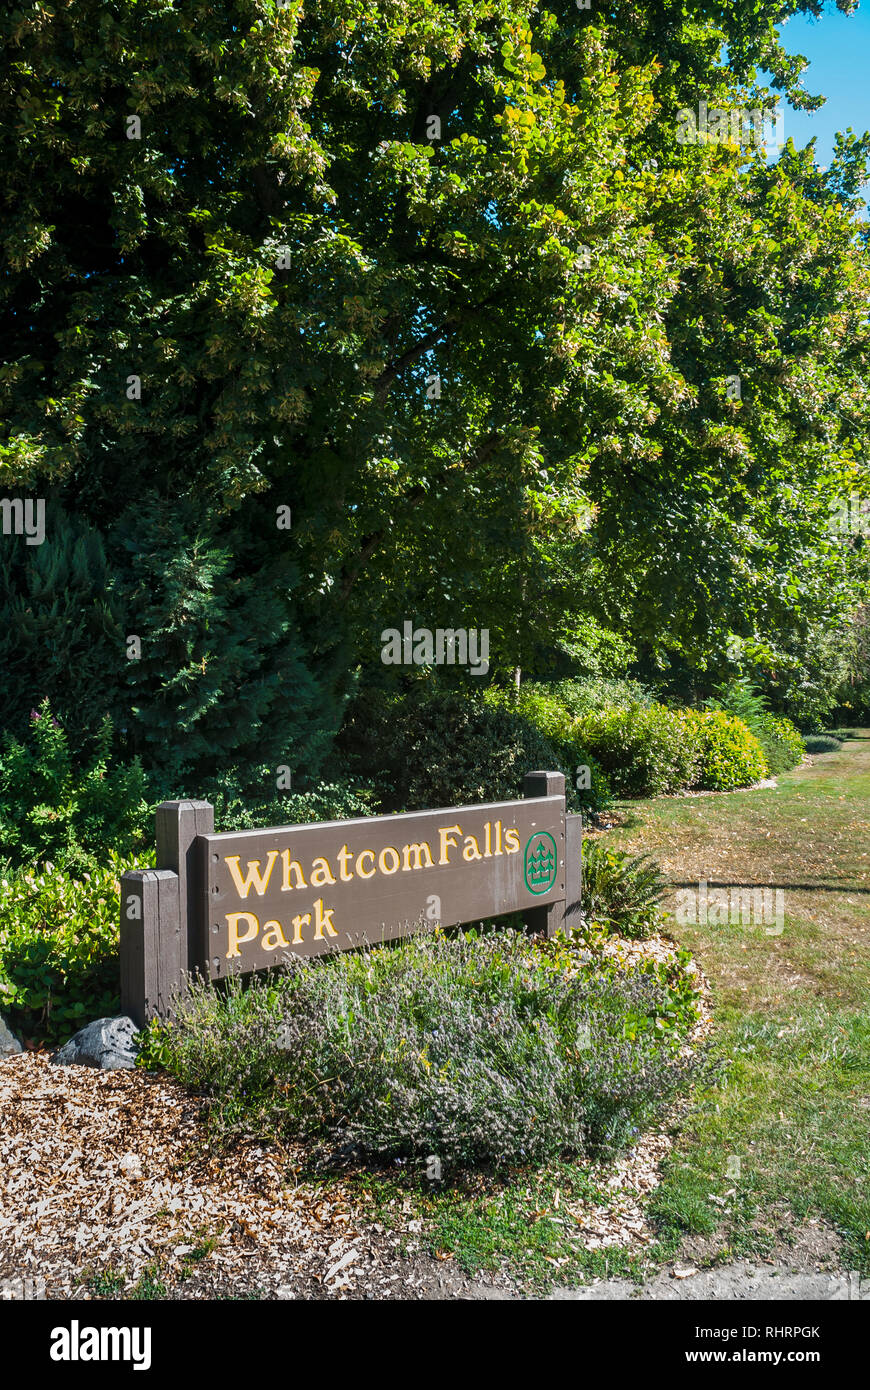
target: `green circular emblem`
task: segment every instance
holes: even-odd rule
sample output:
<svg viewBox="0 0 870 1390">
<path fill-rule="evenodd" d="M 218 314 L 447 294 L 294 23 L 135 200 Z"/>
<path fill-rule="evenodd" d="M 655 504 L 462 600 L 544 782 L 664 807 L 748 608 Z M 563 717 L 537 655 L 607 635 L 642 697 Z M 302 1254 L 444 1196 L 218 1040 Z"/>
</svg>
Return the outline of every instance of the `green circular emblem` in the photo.
<svg viewBox="0 0 870 1390">
<path fill-rule="evenodd" d="M 524 874 L 526 886 L 533 895 L 541 895 L 549 891 L 556 881 L 558 862 L 557 848 L 553 837 L 547 832 L 537 832 L 531 836 L 526 845 L 524 859 Z"/>
</svg>

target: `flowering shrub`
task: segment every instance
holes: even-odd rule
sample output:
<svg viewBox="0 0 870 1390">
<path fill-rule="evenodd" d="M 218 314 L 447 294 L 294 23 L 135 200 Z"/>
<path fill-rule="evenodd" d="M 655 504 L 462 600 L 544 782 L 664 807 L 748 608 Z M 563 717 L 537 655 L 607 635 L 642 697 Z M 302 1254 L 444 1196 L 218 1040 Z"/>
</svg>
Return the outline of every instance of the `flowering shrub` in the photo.
<svg viewBox="0 0 870 1390">
<path fill-rule="evenodd" d="M 107 718 L 87 754 L 71 750 L 66 733 L 45 702 L 31 712 L 29 741 L 25 744 L 7 735 L 0 757 L 0 856 L 14 868 L 49 861 L 78 871 L 100 867 L 109 848 L 130 852 L 145 848 L 153 832 L 146 775 L 137 761 L 111 767 L 112 724 Z"/>
<path fill-rule="evenodd" d="M 184 1013 L 173 1025 L 154 1024 L 143 1038 L 142 1065 L 160 1064 L 209 1098 L 213 1123 L 222 1131 L 283 1132 L 383 1156 L 438 1157 L 443 1163 L 509 1165 L 543 1161 L 563 1153 L 595 1153 L 619 1146 L 670 1097 L 689 1074 L 690 1064 L 678 1054 L 689 1020 L 678 985 L 664 973 L 586 961 L 564 942 L 559 950 L 571 953 L 571 969 L 519 932 L 504 930 L 486 935 L 434 933 L 322 961 L 292 961 L 285 975 L 253 980 L 246 989 L 236 979 L 224 993 L 194 986 Z"/>
<path fill-rule="evenodd" d="M 653 796 L 692 786 L 698 773 L 700 753 L 695 730 L 688 712 L 671 710 L 661 704 L 633 703 L 626 706 L 608 706 L 588 711 L 577 720 L 577 736 L 602 766 L 615 792 L 625 796 Z"/>
</svg>

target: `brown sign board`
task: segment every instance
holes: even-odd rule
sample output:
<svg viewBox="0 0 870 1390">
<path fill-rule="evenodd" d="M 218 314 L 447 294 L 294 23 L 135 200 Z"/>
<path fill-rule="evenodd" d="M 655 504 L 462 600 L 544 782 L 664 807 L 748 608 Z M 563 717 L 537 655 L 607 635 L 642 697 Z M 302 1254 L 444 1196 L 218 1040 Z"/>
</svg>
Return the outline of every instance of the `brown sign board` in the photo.
<svg viewBox="0 0 870 1390">
<path fill-rule="evenodd" d="M 514 801 L 324 823 L 201 835 L 197 836 L 205 970 L 212 980 L 277 965 L 291 955 L 310 956 L 396 939 L 421 926 L 450 926 L 520 910 L 543 907 L 565 899 L 565 795 L 553 795 Z"/>
<path fill-rule="evenodd" d="M 557 771 L 529 771 L 523 779 L 524 798 L 520 800 L 315 824 L 214 833 L 214 808 L 204 800 L 166 801 L 156 809 L 157 869 L 128 871 L 121 879 L 120 965 L 122 1008 L 141 1027 L 153 1016 L 171 1017 L 192 975 L 203 974 L 213 981 L 278 965 L 295 956 L 307 957 L 389 941 L 438 924 L 445 928 L 520 911 L 527 930 L 552 935 L 573 925 L 581 911 L 582 818 L 565 812 L 565 777 Z"/>
</svg>

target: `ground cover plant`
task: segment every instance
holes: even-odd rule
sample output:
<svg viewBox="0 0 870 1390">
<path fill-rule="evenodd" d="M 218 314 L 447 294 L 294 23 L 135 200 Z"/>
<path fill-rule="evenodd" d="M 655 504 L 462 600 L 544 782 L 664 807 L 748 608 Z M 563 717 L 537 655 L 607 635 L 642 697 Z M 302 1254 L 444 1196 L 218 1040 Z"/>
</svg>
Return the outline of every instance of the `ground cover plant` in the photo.
<svg viewBox="0 0 870 1390">
<path fill-rule="evenodd" d="M 60 1044 L 91 1019 L 117 1014 L 119 1007 L 119 978 L 118 955 L 121 873 L 152 866 L 147 856 L 121 858 L 112 850 L 105 850 L 105 865 L 73 875 L 50 862 L 32 870 L 11 874 L 0 879 L 0 1012 L 18 1034 L 32 1043 Z"/>
<path fill-rule="evenodd" d="M 611 1153 L 659 1112 L 691 1074 L 691 1063 L 680 1055 L 680 1043 L 697 1014 L 690 980 L 670 981 L 665 973 L 608 964 L 583 965 L 576 947 L 541 953 L 523 932 L 505 931 L 425 934 L 396 944 L 316 962 L 295 961 L 285 975 L 216 991 L 195 988 L 180 1018 L 173 1024 L 153 1025 L 142 1044 L 142 1065 L 158 1064 L 208 1098 L 213 1127 L 226 1132 L 242 1127 L 313 1139 L 373 1157 L 419 1158 L 431 1153 L 451 1169 L 483 1164 L 503 1169 L 573 1154 Z"/>
<path fill-rule="evenodd" d="M 659 866 L 650 856 L 631 856 L 609 844 L 605 839 L 586 840 L 583 853 L 582 886 L 583 910 L 590 920 L 607 926 L 615 932 L 628 938 L 642 938 L 649 935 L 661 925 L 662 914 L 660 905 L 666 889 L 666 882 Z"/>
</svg>

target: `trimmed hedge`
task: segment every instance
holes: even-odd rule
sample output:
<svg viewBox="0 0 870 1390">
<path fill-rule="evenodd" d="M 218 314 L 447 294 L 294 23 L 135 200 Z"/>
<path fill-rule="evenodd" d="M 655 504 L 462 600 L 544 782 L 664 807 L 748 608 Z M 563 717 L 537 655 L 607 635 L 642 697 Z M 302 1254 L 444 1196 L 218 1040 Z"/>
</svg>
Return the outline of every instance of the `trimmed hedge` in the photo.
<svg viewBox="0 0 870 1390">
<path fill-rule="evenodd" d="M 721 711 L 674 710 L 648 699 L 586 709 L 578 699 L 579 715 L 566 703 L 567 685 L 528 684 L 516 690 L 490 687 L 482 695 L 440 691 L 435 685 L 421 683 L 400 696 L 373 693 L 358 702 L 342 733 L 341 747 L 349 775 L 374 786 L 385 810 L 405 810 L 521 796 L 523 773 L 533 767 L 563 770 L 566 776 L 569 809 L 599 810 L 610 804 L 611 796 L 648 797 L 699 786 L 720 790 L 752 784 L 767 775 L 768 766 L 761 746 L 742 721 Z M 794 737 L 786 721 L 764 715 L 771 742 L 780 761 L 794 756 Z M 589 767 L 592 786 L 587 790 L 575 788 L 576 769 Z"/>
<path fill-rule="evenodd" d="M 789 770 L 800 764 L 804 754 L 804 741 L 800 733 L 788 718 L 765 712 L 756 717 L 754 731 L 762 748 L 770 776 Z"/>
<path fill-rule="evenodd" d="M 758 740 L 741 720 L 722 711 L 711 710 L 689 713 L 687 717 L 697 734 L 700 749 L 699 786 L 706 789 L 725 791 L 755 784 L 768 776 L 768 769 L 762 748 Z"/>
<path fill-rule="evenodd" d="M 647 797 L 675 791 L 694 785 L 699 770 L 700 749 L 693 733 L 694 727 L 687 712 L 671 710 L 660 704 L 633 704 L 623 707 L 610 706 L 584 713 L 577 721 L 578 736 L 603 768 L 616 794 L 631 797 Z"/>
</svg>

